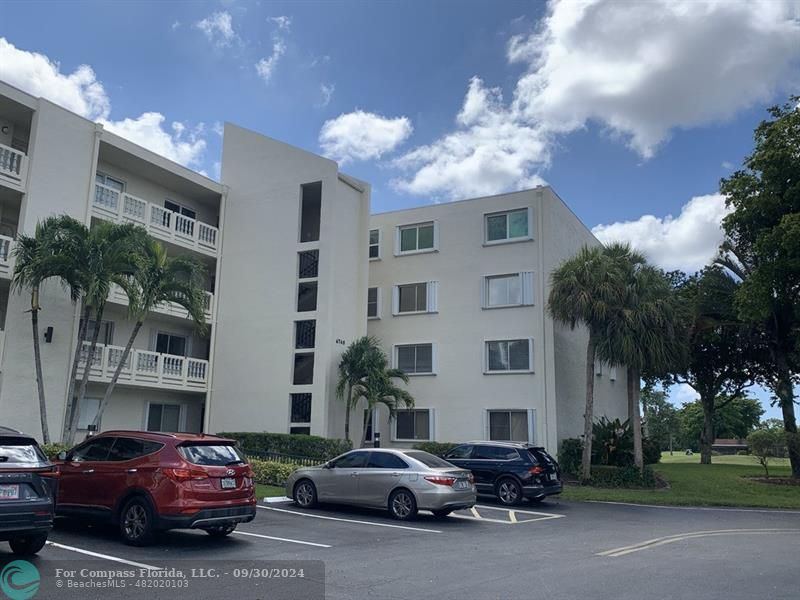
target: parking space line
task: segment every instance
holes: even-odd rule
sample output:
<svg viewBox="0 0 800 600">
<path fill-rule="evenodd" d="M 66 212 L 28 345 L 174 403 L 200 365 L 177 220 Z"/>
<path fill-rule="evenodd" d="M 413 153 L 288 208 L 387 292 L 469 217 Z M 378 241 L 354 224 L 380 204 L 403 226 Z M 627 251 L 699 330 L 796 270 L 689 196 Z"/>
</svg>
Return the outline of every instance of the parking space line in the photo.
<svg viewBox="0 0 800 600">
<path fill-rule="evenodd" d="M 480 519 L 481 517 L 476 508 L 474 506 L 470 508 L 472 515 L 476 518 Z"/>
<path fill-rule="evenodd" d="M 563 518 L 565 515 L 524 510 L 520 509 L 513 510 L 494 506 L 476 505 L 470 509 L 470 515 L 454 513 L 451 516 L 462 519 L 510 525 L 526 523 L 554 519 Z M 496 518 L 488 517 L 483 515 L 477 509 L 479 508 L 483 511 L 493 511 L 502 513 L 508 516 L 508 519 Z M 518 515 L 535 515 L 537 518 L 526 518 L 520 519 Z"/>
<path fill-rule="evenodd" d="M 236 530 L 234 533 L 241 535 L 249 536 L 272 540 L 278 541 L 325 548 L 331 548 L 331 545 L 324 544 L 306 541 L 272 536 Z"/>
<path fill-rule="evenodd" d="M 686 540 L 707 537 L 727 536 L 734 535 L 768 535 L 773 534 L 800 533 L 799 529 L 731 529 L 729 530 L 717 530 L 689 532 L 660 537 L 645 541 L 640 543 L 596 553 L 597 556 L 606 557 L 618 557 L 668 544 Z"/>
<path fill-rule="evenodd" d="M 585 500 L 586 503 L 614 505 L 628 506 L 642 508 L 650 508 L 672 510 L 705 511 L 740 512 L 782 514 L 800 514 L 800 511 L 780 509 L 737 508 L 733 507 L 709 507 L 657 505 L 612 501 Z"/>
<path fill-rule="evenodd" d="M 521 509 L 514 509 L 513 512 L 523 514 L 527 514 L 534 515 L 557 518 L 560 518 L 566 516 L 560 514 L 554 513 L 550 513 L 533 511 Z M 510 511 L 511 509 L 504 508 L 495 506 L 483 505 L 475 505 L 475 508 L 490 510 L 501 511 Z"/>
<path fill-rule="evenodd" d="M 516 516 L 516 512 L 512 510 L 510 510 L 509 513 L 509 520 L 513 523 L 518 523 Z"/>
<path fill-rule="evenodd" d="M 423 528 L 374 522 L 321 515 L 307 513 L 285 509 L 258 505 L 258 508 L 306 517 L 319 519 L 359 524 L 373 526 L 406 530 L 430 533 L 443 533 L 439 530 Z"/>
<path fill-rule="evenodd" d="M 479 516 L 476 517 L 467 515 L 462 515 L 454 513 L 449 516 L 456 518 L 467 520 L 478 521 L 482 522 L 497 523 L 507 525 L 513 524 L 511 522 L 499 519 L 490 518 Z"/>
<path fill-rule="evenodd" d="M 91 551 L 50 541 L 46 541 L 47 545 L 57 548 L 90 556 L 124 564 L 140 568 L 144 568 L 150 570 L 159 570 L 163 567 L 158 567 L 121 558 Z"/>
</svg>

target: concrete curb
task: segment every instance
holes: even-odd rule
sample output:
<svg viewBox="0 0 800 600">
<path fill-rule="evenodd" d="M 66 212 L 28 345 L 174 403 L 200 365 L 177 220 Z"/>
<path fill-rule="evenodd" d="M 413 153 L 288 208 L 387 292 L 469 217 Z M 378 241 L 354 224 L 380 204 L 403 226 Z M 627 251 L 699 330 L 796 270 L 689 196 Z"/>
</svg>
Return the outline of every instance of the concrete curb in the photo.
<svg viewBox="0 0 800 600">
<path fill-rule="evenodd" d="M 276 496 L 272 497 L 267 497 L 263 498 L 263 502 L 268 503 L 278 503 L 291 502 L 292 500 L 291 498 L 284 496 Z"/>
</svg>

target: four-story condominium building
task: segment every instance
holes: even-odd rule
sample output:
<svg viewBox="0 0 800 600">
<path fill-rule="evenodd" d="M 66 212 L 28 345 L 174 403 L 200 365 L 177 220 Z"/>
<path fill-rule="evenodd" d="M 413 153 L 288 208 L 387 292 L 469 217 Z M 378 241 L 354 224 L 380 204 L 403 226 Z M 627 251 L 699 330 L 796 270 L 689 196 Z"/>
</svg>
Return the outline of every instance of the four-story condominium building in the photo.
<svg viewBox="0 0 800 600">
<path fill-rule="evenodd" d="M 382 408 L 367 425 L 367 440 L 380 433 L 385 444 L 406 445 L 425 440 L 451 441 L 482 438 L 530 441 L 555 449 L 558 439 L 581 434 L 585 383 L 585 331 L 555 325 L 545 309 L 550 271 L 584 244 L 599 243 L 549 187 L 370 216 L 370 185 L 341 173 L 335 162 L 230 124 L 224 130 L 221 184 L 171 162 L 45 100 L 0 83 L 0 422 L 33 432 L 40 430 L 27 297 L 10 290 L 13 242 L 19 233 L 33 234 L 37 222 L 54 214 L 69 214 L 90 226 L 100 220 L 137 223 L 163 243 L 170 255 L 190 254 L 205 263 L 208 333 L 197 336 L 186 313 L 174 304 L 159 305 L 147 318 L 102 421 L 102 428 L 202 431 L 271 431 L 341 437 L 344 431 L 345 405 L 335 395 L 338 363 L 348 344 L 367 333 L 379 337 L 393 365 L 408 373 L 416 406 L 392 417 Z M 66 417 L 69 373 L 82 313 L 55 281 L 48 283 L 42 295 L 41 343 L 50 432 L 61 432 Z M 80 430 L 91 422 L 132 329 L 124 291 L 112 288 L 102 321 L 89 323 L 90 332 L 99 332 L 100 350 L 91 360 L 86 347 L 81 351 L 81 371 L 89 359 L 90 387 L 81 409 Z M 619 417 L 626 412 L 624 371 L 597 365 L 595 412 Z M 364 415 L 359 411 L 352 416 L 354 438 L 360 438 Z"/>
</svg>

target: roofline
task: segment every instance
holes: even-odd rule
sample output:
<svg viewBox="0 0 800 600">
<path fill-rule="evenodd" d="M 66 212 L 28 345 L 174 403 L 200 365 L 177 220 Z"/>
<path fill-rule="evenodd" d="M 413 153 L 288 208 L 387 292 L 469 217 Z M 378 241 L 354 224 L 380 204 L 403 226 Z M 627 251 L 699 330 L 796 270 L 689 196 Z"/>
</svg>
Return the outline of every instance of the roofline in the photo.
<svg viewBox="0 0 800 600">
<path fill-rule="evenodd" d="M 381 212 L 373 213 L 369 216 L 379 216 L 422 209 L 463 203 L 484 200 L 506 196 L 520 194 L 526 194 L 535 191 L 545 189 L 553 189 L 548 185 L 542 185 L 531 188 L 520 190 L 470 198 L 466 198 L 430 204 L 426 204 L 412 207 Z"/>
</svg>

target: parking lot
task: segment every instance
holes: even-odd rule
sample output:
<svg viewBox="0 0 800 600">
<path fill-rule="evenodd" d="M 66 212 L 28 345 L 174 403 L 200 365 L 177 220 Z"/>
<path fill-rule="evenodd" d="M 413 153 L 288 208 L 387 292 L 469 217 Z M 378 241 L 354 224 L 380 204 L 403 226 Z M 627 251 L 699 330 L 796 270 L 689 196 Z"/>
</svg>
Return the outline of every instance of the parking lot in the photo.
<svg viewBox="0 0 800 600">
<path fill-rule="evenodd" d="M 363 598 L 573 598 L 586 597 L 641 598 L 646 588 L 648 598 L 796 597 L 795 573 L 800 539 L 800 512 L 664 508 L 592 503 L 567 503 L 558 500 L 511 510 L 485 502 L 440 520 L 424 512 L 414 522 L 396 522 L 377 512 L 336 506 L 303 511 L 290 503 L 261 503 L 257 518 L 226 539 L 213 539 L 200 531 L 173 531 L 162 534 L 155 545 L 143 548 L 124 546 L 112 528 L 67 521 L 59 522 L 48 545 L 34 561 L 39 568 L 98 559 L 110 568 L 128 566 L 161 567 L 174 560 L 201 561 L 210 566 L 215 561 L 324 561 L 326 599 Z M 239 582 L 234 590 L 228 582 L 208 581 L 192 598 L 247 598 L 248 582 Z M 87 592 L 85 598 L 141 598 L 141 589 Z M 147 593 L 150 598 L 175 597 L 172 592 L 154 590 Z"/>
</svg>

